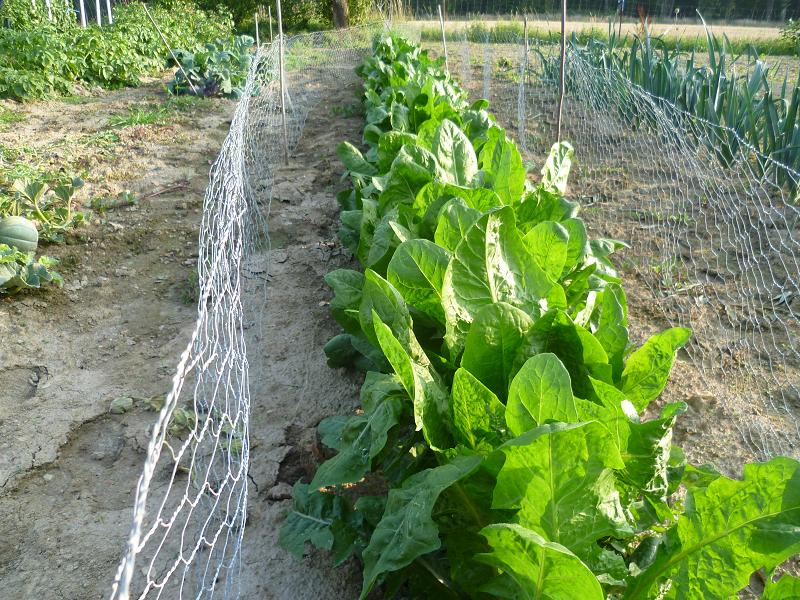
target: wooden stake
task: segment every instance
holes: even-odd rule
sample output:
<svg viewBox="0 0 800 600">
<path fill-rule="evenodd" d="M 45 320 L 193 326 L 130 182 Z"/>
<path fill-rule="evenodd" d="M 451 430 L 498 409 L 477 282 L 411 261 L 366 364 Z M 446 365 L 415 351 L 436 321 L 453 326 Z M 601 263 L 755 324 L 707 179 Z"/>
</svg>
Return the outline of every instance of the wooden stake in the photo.
<svg viewBox="0 0 800 600">
<path fill-rule="evenodd" d="M 112 13 L 111 0 L 106 0 L 107 16 L 109 25 L 113 25 L 113 17 Z"/>
<path fill-rule="evenodd" d="M 95 0 L 96 7 L 96 21 L 98 26 L 102 26 L 101 13 L 101 9 L 100 0 Z"/>
<path fill-rule="evenodd" d="M 284 56 L 284 39 L 282 25 L 282 21 L 281 0 L 276 0 L 277 20 L 278 25 L 279 47 L 279 82 L 281 102 L 282 123 L 284 148 L 284 164 L 288 166 L 289 161 L 288 156 L 289 151 L 288 146 L 288 134 L 286 116 L 286 106 Z"/>
<path fill-rule="evenodd" d="M 525 51 L 524 60 L 524 74 L 523 72 L 524 81 L 527 81 L 528 68 L 529 46 L 529 35 L 528 18 L 526 13 L 524 16 L 524 53 Z"/>
<path fill-rule="evenodd" d="M 448 54 L 446 40 L 445 28 L 441 4 L 439 4 L 437 6 L 441 29 L 443 46 L 445 62 L 446 69 L 449 74 L 449 67 Z"/>
<path fill-rule="evenodd" d="M 154 27 L 159 35 L 163 43 L 180 70 L 184 75 L 187 82 L 195 95 L 198 95 L 197 90 L 191 81 L 188 75 L 181 64 L 178 60 L 168 42 L 150 13 L 146 4 L 142 2 L 142 5 L 151 23 Z"/>
<path fill-rule="evenodd" d="M 557 122 L 557 142 L 561 142 L 563 107 L 565 92 L 565 73 L 566 51 L 566 27 L 567 5 L 567 0 L 562 0 L 561 13 L 561 44 L 560 67 L 560 83 L 559 100 Z"/>
<path fill-rule="evenodd" d="M 86 12 L 84 0 L 79 0 L 79 7 L 81 27 L 85 28 L 87 27 Z"/>
</svg>

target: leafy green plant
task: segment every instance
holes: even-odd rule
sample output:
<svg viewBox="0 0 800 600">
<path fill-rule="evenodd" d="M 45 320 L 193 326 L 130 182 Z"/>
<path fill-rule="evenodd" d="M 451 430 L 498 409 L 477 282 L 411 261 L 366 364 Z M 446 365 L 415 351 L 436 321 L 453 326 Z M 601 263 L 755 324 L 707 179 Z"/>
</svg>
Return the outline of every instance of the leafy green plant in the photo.
<svg viewBox="0 0 800 600">
<path fill-rule="evenodd" d="M 116 6 L 114 26 L 100 28 L 92 26 L 84 29 L 77 26 L 73 15 L 67 19 L 57 19 L 52 23 L 35 11 L 31 13 L 31 5 L 16 0 L 3 6 L 17 16 L 10 20 L 12 27 L 0 28 L 0 96 L 23 100 L 71 94 L 76 84 L 114 88 L 138 84 L 142 75 L 156 73 L 162 69 L 165 53 L 162 41 L 148 20 L 140 3 L 132 3 Z M 233 29 L 232 18 L 224 10 L 204 12 L 188 1 L 174 0 L 152 7 L 151 13 L 172 47 L 190 47 L 216 39 L 231 37 Z M 44 3 L 36 3 L 40 11 Z"/>
<path fill-rule="evenodd" d="M 167 86 L 169 92 L 176 95 L 197 93 L 197 95 L 206 96 L 222 95 L 233 98 L 240 98 L 252 58 L 251 49 L 255 41 L 250 36 L 236 36 L 231 41 L 217 40 L 197 48 L 192 51 L 180 49 L 175 51 L 175 56 L 183 69 L 176 70 L 175 77 Z M 177 66 L 171 56 L 167 62 L 167 66 Z"/>
<path fill-rule="evenodd" d="M 20 112 L 0 107 L 0 130 L 5 126 L 11 125 L 25 120 L 26 116 Z"/>
<path fill-rule="evenodd" d="M 84 214 L 75 210 L 73 196 L 83 185 L 81 178 L 74 178 L 70 183 L 51 186 L 46 181 L 19 179 L 12 182 L 9 189 L 10 195 L 0 196 L 0 216 L 12 215 L 26 217 L 38 223 L 40 238 L 49 241 L 63 241 L 65 232 L 83 222 Z"/>
<path fill-rule="evenodd" d="M 691 134 L 727 167 L 737 160 L 751 160 L 758 171 L 774 173 L 779 183 L 794 188 L 797 184 L 789 173 L 775 164 L 800 170 L 800 77 L 793 84 L 786 75 L 780 87 L 774 86 L 770 67 L 751 50 L 745 55 L 733 55 L 728 37 L 716 38 L 708 30 L 704 50 L 708 55 L 708 64 L 698 63 L 694 50 L 688 56 L 664 43 L 661 38 L 652 38 L 646 26 L 641 37 L 635 36 L 629 48 L 622 44 L 610 23 L 607 37 L 603 39 L 594 37 L 583 43 L 574 35 L 571 41 L 572 49 L 580 59 L 602 72 L 609 78 L 593 102 L 604 108 L 612 105 L 628 125 L 635 128 L 652 125 L 655 118 L 650 103 L 632 101 L 629 93 L 620 92 L 626 79 L 657 100 L 662 99 L 676 106 L 678 111 L 664 113 L 673 116 L 678 127 L 691 129 Z M 558 66 L 557 57 L 542 55 L 542 78 L 552 83 L 557 81 Z M 736 64 L 746 60 L 746 64 L 737 71 Z M 571 87 L 577 83 L 568 78 L 566 86 Z M 686 114 L 696 118 L 687 124 Z"/>
<path fill-rule="evenodd" d="M 626 294 L 608 256 L 623 245 L 615 240 L 590 239 L 576 204 L 564 199 L 573 151 L 568 144 L 555 144 L 535 185 L 530 182 L 516 146 L 490 114 L 486 100 L 470 104 L 439 62 L 398 36 L 381 37 L 358 71 L 365 82 L 365 153 L 345 142 L 337 149 L 353 187 L 340 195 L 343 242 L 353 251 L 366 271 L 336 270 L 325 277 L 335 294 L 330 309 L 344 331 L 325 346 L 330 366 L 353 366 L 367 371 L 357 414 L 325 418 L 319 425 L 320 440 L 335 454 L 320 465 L 311 481 L 295 484 L 294 502 L 280 533 L 281 544 L 300 558 L 307 542 L 330 551 L 336 565 L 355 554 L 363 566 L 362 600 L 381 585 L 384 597 L 431 598 L 546 598 L 557 599 L 730 598 L 747 585 L 751 573 L 763 568 L 768 574 L 800 548 L 800 463 L 785 457 L 745 467 L 742 481 L 727 478 L 710 467 L 687 466 L 680 449 L 672 445 L 672 428 L 687 406 L 681 402 L 663 405 L 656 414 L 651 406 L 665 388 L 676 352 L 690 340 L 688 329 L 667 329 L 635 348 L 629 337 Z"/>
<path fill-rule="evenodd" d="M 46 256 L 42 256 L 37 260 L 32 253 L 24 253 L 4 244 L 0 244 L 0 295 L 13 295 L 23 290 L 39 288 L 48 283 L 56 285 L 60 287 L 63 283 L 63 279 L 53 268 L 58 265 L 58 261 Z"/>
<path fill-rule="evenodd" d="M 145 125 L 164 125 L 174 113 L 167 106 L 155 106 L 150 108 L 138 107 L 130 107 L 127 115 L 114 115 L 109 118 L 108 123 L 108 127 L 115 128 L 121 128 Z"/>
</svg>

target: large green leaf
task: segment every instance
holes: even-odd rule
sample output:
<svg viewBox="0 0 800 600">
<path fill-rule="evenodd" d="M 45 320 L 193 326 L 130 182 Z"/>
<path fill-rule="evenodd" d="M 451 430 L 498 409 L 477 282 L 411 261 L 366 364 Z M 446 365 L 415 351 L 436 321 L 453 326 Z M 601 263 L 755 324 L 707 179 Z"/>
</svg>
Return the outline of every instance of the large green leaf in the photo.
<svg viewBox="0 0 800 600">
<path fill-rule="evenodd" d="M 316 491 L 307 484 L 296 482 L 293 491 L 293 504 L 281 528 L 279 536 L 279 545 L 299 558 L 303 558 L 306 542 L 310 542 L 315 546 L 321 549 L 330 550 L 334 547 L 336 536 L 336 523 L 344 523 L 348 518 L 348 508 L 344 499 L 333 494 Z"/>
<path fill-rule="evenodd" d="M 535 263 L 516 230 L 513 209 L 505 207 L 486 214 L 470 228 L 454 253 L 444 278 L 443 297 L 447 324 L 446 341 L 453 355 L 458 354 L 462 348 L 469 326 L 480 308 L 495 302 L 506 302 L 536 316 L 547 302 L 542 302 L 552 293 L 555 286 Z"/>
<path fill-rule="evenodd" d="M 601 293 L 599 322 L 594 335 L 606 351 L 612 368 L 613 381 L 618 382 L 622 374 L 624 355 L 629 344 L 627 308 L 627 299 L 622 287 L 617 284 L 608 284 Z"/>
<path fill-rule="evenodd" d="M 618 535 L 627 528 L 625 515 L 615 483 L 615 477 L 612 468 L 621 468 L 622 462 L 617 449 L 606 429 L 596 422 L 577 424 L 555 424 L 539 426 L 498 448 L 505 456 L 505 461 L 497 476 L 497 484 L 494 491 L 493 508 L 504 509 L 518 509 L 516 519 L 518 523 L 543 535 L 549 540 L 562 544 L 581 557 L 591 555 L 596 541 L 606 536 Z"/>
<path fill-rule="evenodd" d="M 517 360 L 520 365 L 534 355 L 547 352 L 555 354 L 561 361 L 569 372 L 575 396 L 594 399 L 594 392 L 590 382 L 590 377 L 611 383 L 611 369 L 605 351 L 598 341 L 588 330 L 575 324 L 569 316 L 562 311 L 550 311 L 538 319 L 526 334 L 525 342 L 520 348 Z"/>
<path fill-rule="evenodd" d="M 421 188 L 437 176 L 442 177 L 444 173 L 439 166 L 433 154 L 417 145 L 405 144 L 392 163 L 391 169 L 387 175 L 379 200 L 380 210 L 385 211 L 390 207 L 405 203 L 411 204 Z"/>
<path fill-rule="evenodd" d="M 479 555 L 475 558 L 499 569 L 504 574 L 481 589 L 493 597 L 514 600 L 603 600 L 605 596 L 597 579 L 582 561 L 562 545 L 548 541 L 536 532 L 516 524 L 500 523 L 487 526 L 481 532 L 492 548 L 492 552 Z"/>
<path fill-rule="evenodd" d="M 553 221 L 545 221 L 537 225 L 524 236 L 523 240 L 532 254 L 534 259 L 539 266 L 553 281 L 558 281 L 567 261 L 569 234 L 563 226 Z"/>
<path fill-rule="evenodd" d="M 516 212 L 520 231 L 525 233 L 543 221 L 553 221 L 562 223 L 567 220 L 575 217 L 578 211 L 578 205 L 561 197 L 559 193 L 547 190 L 541 184 L 525 196 L 521 204 L 515 205 Z"/>
<path fill-rule="evenodd" d="M 389 131 L 380 136 L 378 141 L 377 154 L 378 159 L 377 166 L 380 172 L 389 172 L 392 163 L 397 156 L 401 148 L 406 144 L 414 144 L 416 140 L 416 135 L 407 132 Z"/>
<path fill-rule="evenodd" d="M 332 314 L 341 327 L 350 334 L 355 334 L 361 331 L 358 315 L 358 311 L 361 301 L 364 282 L 364 275 L 357 271 L 346 269 L 337 269 L 326 274 L 324 279 L 334 292 L 334 296 L 330 304 Z"/>
<path fill-rule="evenodd" d="M 568 241 L 564 269 L 563 273 L 566 274 L 584 261 L 589 250 L 588 235 L 585 224 L 581 219 L 573 218 L 569 218 L 559 224 L 564 227 L 568 234 Z"/>
<path fill-rule="evenodd" d="M 630 355 L 621 376 L 621 388 L 628 398 L 640 412 L 646 408 L 650 402 L 659 396 L 665 387 L 677 350 L 687 343 L 691 335 L 691 330 L 684 328 L 672 328 L 653 336 L 638 349 Z"/>
<path fill-rule="evenodd" d="M 383 322 L 377 312 L 373 311 L 373 326 L 379 344 L 387 359 L 399 377 L 413 402 L 415 422 L 417 430 L 422 430 L 426 440 L 432 448 L 437 449 L 448 447 L 450 441 L 449 428 L 449 393 L 410 329 L 403 336 L 405 341 L 401 342 L 390 327 Z"/>
<path fill-rule="evenodd" d="M 775 583 L 769 580 L 762 596 L 762 600 L 797 600 L 800 596 L 800 578 L 785 574 Z"/>
<path fill-rule="evenodd" d="M 372 313 L 376 312 L 381 317 L 381 321 L 389 326 L 395 335 L 406 348 L 410 342 L 408 336 L 411 331 L 412 321 L 408 309 L 402 296 L 392 284 L 370 269 L 366 269 L 361 302 L 359 308 L 359 319 L 361 327 L 368 340 L 377 346 L 377 338 L 373 326 Z"/>
<path fill-rule="evenodd" d="M 370 176 L 376 174 L 378 170 L 371 164 L 365 160 L 361 152 L 346 140 L 338 145 L 336 151 L 337 155 L 348 170 L 353 173 L 361 175 Z"/>
<path fill-rule="evenodd" d="M 467 137 L 456 124 L 446 118 L 440 124 L 432 140 L 432 151 L 443 171 L 450 175 L 446 181 L 458 185 L 467 186 L 471 184 L 478 170 L 477 159 L 471 143 Z"/>
<path fill-rule="evenodd" d="M 450 252 L 430 241 L 422 239 L 411 239 L 399 245 L 387 266 L 387 279 L 393 285 L 408 304 L 444 325 L 445 319 L 442 304 L 442 286 L 444 275 L 450 260 Z"/>
<path fill-rule="evenodd" d="M 741 481 L 718 476 L 708 481 L 703 478 L 698 486 L 688 479 L 684 513 L 670 529 L 655 561 L 640 575 L 630 580 L 625 599 L 649 599 L 669 580 L 671 585 L 663 598 L 679 600 L 717 598 L 735 598 L 737 592 L 747 586 L 751 573 L 762 568 L 770 571 L 789 557 L 800 552 L 800 462 L 787 458 L 776 458 L 767 463 L 745 465 Z"/>
<path fill-rule="evenodd" d="M 370 470 L 372 460 L 385 446 L 389 430 L 397 424 L 406 398 L 405 394 L 400 395 L 396 392 L 386 396 L 363 415 L 352 416 L 344 426 L 335 444 L 338 453 L 319 467 L 310 485 L 314 489 L 358 482 Z"/>
<path fill-rule="evenodd" d="M 494 394 L 467 370 L 459 368 L 454 375 L 451 394 L 451 406 L 453 422 L 453 432 L 456 442 L 474 449 L 486 447 L 490 449 L 495 446 L 505 432 L 505 408 Z"/>
<path fill-rule="evenodd" d="M 566 192 L 567 182 L 574 152 L 574 150 L 568 142 L 561 142 L 553 145 L 542 171 L 542 176 L 541 183 L 546 189 L 564 194 Z"/>
<path fill-rule="evenodd" d="M 569 374 L 559 359 L 552 353 L 542 353 L 527 360 L 511 382 L 508 397 L 506 419 L 509 428 L 512 433 L 519 435 L 549 420 L 571 423 L 578 422 L 578 414 L 573 395 Z"/>
<path fill-rule="evenodd" d="M 510 383 L 519 366 L 516 361 L 519 350 L 525 339 L 525 335 L 533 322 L 527 313 L 504 302 L 487 305 L 477 311 L 466 338 L 461 365 L 475 376 L 502 400 L 506 399 Z"/>
<path fill-rule="evenodd" d="M 467 231 L 481 216 L 480 212 L 468 206 L 462 198 L 457 197 L 449 200 L 441 207 L 435 232 L 434 239 L 437 244 L 453 253 Z"/>
<path fill-rule="evenodd" d="M 521 156 L 515 144 L 500 127 L 491 127 L 488 132 L 488 138 L 481 150 L 480 157 L 480 164 L 484 178 L 483 184 L 495 191 L 505 204 L 514 204 L 519 202 L 525 189 L 526 173 Z"/>
<path fill-rule="evenodd" d="M 438 549 L 441 545 L 437 527 L 431 516 L 434 506 L 440 494 L 449 487 L 475 470 L 483 459 L 479 456 L 457 457 L 453 462 L 417 473 L 404 482 L 402 488 L 390 490 L 384 514 L 363 554 L 364 576 L 361 599 L 366 598 L 380 575 L 403 568 L 419 557 Z"/>
</svg>

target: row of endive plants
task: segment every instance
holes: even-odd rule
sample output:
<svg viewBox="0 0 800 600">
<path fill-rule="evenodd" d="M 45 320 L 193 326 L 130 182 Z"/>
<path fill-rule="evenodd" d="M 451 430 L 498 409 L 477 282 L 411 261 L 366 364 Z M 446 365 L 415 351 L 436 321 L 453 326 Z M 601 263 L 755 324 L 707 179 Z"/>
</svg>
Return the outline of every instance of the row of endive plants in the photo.
<svg viewBox="0 0 800 600">
<path fill-rule="evenodd" d="M 346 143 L 338 149 L 353 186 L 338 198 L 343 206 L 341 235 L 365 270 L 336 270 L 325 278 L 336 293 L 330 307 L 344 331 L 325 346 L 331 366 L 353 365 L 367 371 L 357 413 L 327 418 L 319 424 L 320 440 L 332 452 L 309 483 L 298 482 L 280 540 L 287 549 L 302 557 L 307 542 L 328 550 L 337 564 L 355 555 L 363 566 L 363 599 L 372 592 L 410 598 L 732 598 L 759 568 L 768 574 L 800 548 L 800 473 L 797 462 L 786 458 L 745 466 L 743 481 L 730 479 L 708 467 L 690 467 L 671 441 L 673 424 L 686 407 L 683 403 L 666 404 L 651 420 L 641 416 L 664 389 L 676 351 L 689 340 L 688 329 L 668 329 L 634 349 L 628 337 L 626 297 L 608 256 L 620 242 L 589 238 L 576 204 L 563 198 L 572 150 L 567 144 L 555 145 L 535 186 L 530 183 L 518 150 L 481 101 L 470 105 L 439 62 L 399 37 L 382 37 L 358 71 L 365 82 L 367 154 Z M 798 581 L 788 577 L 766 587 L 770 598 L 789 597 Z"/>
</svg>

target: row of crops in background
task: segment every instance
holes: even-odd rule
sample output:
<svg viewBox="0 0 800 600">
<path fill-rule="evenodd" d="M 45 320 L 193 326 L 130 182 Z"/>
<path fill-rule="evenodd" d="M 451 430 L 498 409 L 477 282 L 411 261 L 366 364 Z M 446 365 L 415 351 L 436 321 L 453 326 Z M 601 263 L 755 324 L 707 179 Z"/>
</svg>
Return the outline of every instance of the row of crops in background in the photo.
<svg viewBox="0 0 800 600">
<path fill-rule="evenodd" d="M 281 531 L 281 545 L 302 557 L 307 542 L 328 550 L 338 565 L 354 554 L 363 566 L 363 599 L 381 585 L 384 597 L 601 599 L 606 598 L 730 598 L 747 586 L 752 573 L 764 569 L 766 599 L 799 597 L 800 578 L 775 576 L 774 569 L 800 550 L 800 464 L 788 457 L 745 466 L 742 481 L 725 477 L 710 466 L 692 467 L 672 442 L 672 427 L 687 407 L 681 402 L 650 408 L 665 387 L 676 352 L 690 340 L 688 329 L 668 329 L 635 348 L 629 337 L 626 294 L 608 256 L 624 244 L 610 239 L 590 239 L 576 204 L 564 198 L 573 150 L 568 144 L 555 144 L 534 186 L 514 142 L 496 122 L 484 100 L 469 105 L 464 92 L 426 52 L 396 36 L 384 36 L 358 71 L 365 83 L 365 154 L 346 142 L 338 150 L 353 187 L 341 193 L 341 237 L 366 271 L 334 270 L 325 278 L 334 291 L 331 310 L 344 331 L 325 346 L 331 367 L 353 365 L 367 372 L 358 412 L 321 421 L 318 434 L 330 453 L 309 483 L 296 483 L 293 504 Z"/>
<path fill-rule="evenodd" d="M 678 108 L 677 117 L 689 116 L 694 118 L 692 125 L 701 141 L 727 167 L 744 153 L 746 157 L 755 149 L 754 164 L 761 172 L 772 170 L 772 160 L 800 172 L 800 74 L 776 73 L 779 66 L 760 59 L 754 51 L 738 55 L 732 52 L 726 36 L 719 38 L 707 32 L 705 45 L 686 53 L 650 36 L 646 26 L 643 34 L 634 38 L 630 46 L 624 44 L 611 28 L 605 38 L 593 37 L 585 41 L 572 36 L 571 51 L 576 60 L 607 75 L 608 87 L 597 91 L 609 106 L 613 105 L 628 124 L 635 128 L 648 119 L 648 110 L 612 88 L 617 84 L 622 90 L 630 81 L 657 101 L 665 101 Z M 543 78 L 554 85 L 559 81 L 559 66 L 557 58 L 542 54 Z M 779 183 L 794 186 L 785 170 L 780 168 L 774 171 Z M 574 78 L 587 76 L 579 68 L 568 71 Z M 567 77 L 568 90 L 575 83 Z"/>
<path fill-rule="evenodd" d="M 26 100 L 73 93 L 76 86 L 112 88 L 138 85 L 142 76 L 157 73 L 164 69 L 167 52 L 163 42 L 145 14 L 143 4 L 136 2 L 116 6 L 112 26 L 80 28 L 71 11 L 62 3 L 52 2 L 54 17 L 50 22 L 44 2 L 33 4 L 28 0 L 6 0 L 0 8 L 0 22 L 5 21 L 9 26 L 0 28 L 0 97 Z M 216 40 L 230 40 L 233 35 L 233 19 L 225 10 L 202 11 L 192 2 L 182 0 L 163 0 L 152 5 L 151 13 L 171 47 L 191 50 Z"/>
<path fill-rule="evenodd" d="M 0 9 L 0 72 L 0 97 L 23 101 L 71 94 L 93 87 L 114 88 L 139 85 L 142 76 L 178 67 L 139 2 L 116 6 L 114 25 L 82 28 L 66 5 L 54 1 L 48 8 L 44 2 L 32 3 L 28 0 L 5 0 Z M 84 185 L 81 177 L 65 168 L 41 170 L 30 163 L 35 159 L 21 150 L 0 146 L 0 294 L 11 294 L 47 283 L 61 284 L 62 278 L 55 270 L 58 261 L 46 256 L 35 258 L 39 243 L 62 243 L 71 231 L 85 221 L 74 195 Z M 237 98 L 248 73 L 252 55 L 253 38 L 233 35 L 233 20 L 226 10 L 204 11 L 186 0 L 163 0 L 151 8 L 152 15 L 174 52 L 182 67 L 166 87 L 171 94 L 222 95 Z M 0 123 L 11 122 L 19 113 L 0 107 Z M 113 131 L 97 133 L 97 143 L 113 143 Z M 181 105 L 176 102 L 160 108 L 161 115 L 173 112 Z"/>
</svg>

